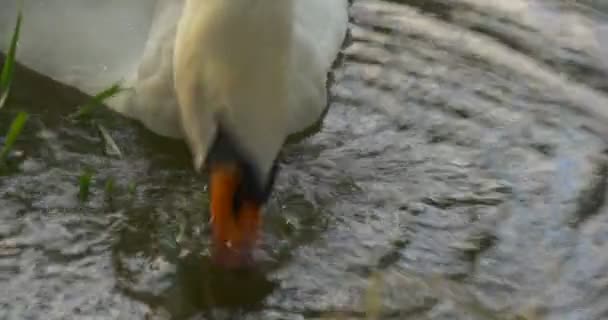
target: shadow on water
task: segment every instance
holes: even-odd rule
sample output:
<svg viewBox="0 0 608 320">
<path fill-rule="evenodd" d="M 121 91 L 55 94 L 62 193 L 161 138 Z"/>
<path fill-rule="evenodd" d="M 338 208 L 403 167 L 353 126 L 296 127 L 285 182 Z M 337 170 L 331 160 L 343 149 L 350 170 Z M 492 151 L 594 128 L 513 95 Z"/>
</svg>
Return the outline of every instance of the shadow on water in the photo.
<svg viewBox="0 0 608 320">
<path fill-rule="evenodd" d="M 148 291 L 138 291 L 127 286 L 121 288 L 122 292 L 133 299 L 144 303 L 154 308 L 161 307 L 167 313 L 171 315 L 171 319 L 188 319 L 193 316 L 201 313 L 205 314 L 217 308 L 231 310 L 235 313 L 253 311 L 262 307 L 263 300 L 273 291 L 277 284 L 268 280 L 265 272 L 256 269 L 236 271 L 227 271 L 223 269 L 219 269 L 211 264 L 208 258 L 195 255 L 191 255 L 176 262 L 176 268 L 171 285 L 158 294 L 154 294 Z M 121 268 L 118 264 L 115 269 L 120 270 Z"/>
</svg>

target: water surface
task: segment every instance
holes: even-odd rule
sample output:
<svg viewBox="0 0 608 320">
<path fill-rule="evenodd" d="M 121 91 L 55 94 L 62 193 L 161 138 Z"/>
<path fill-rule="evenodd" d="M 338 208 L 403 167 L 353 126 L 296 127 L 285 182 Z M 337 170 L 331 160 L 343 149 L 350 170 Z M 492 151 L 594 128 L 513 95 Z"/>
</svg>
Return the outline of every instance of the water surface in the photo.
<svg viewBox="0 0 608 320">
<path fill-rule="evenodd" d="M 185 145 L 150 134 L 139 125 L 101 109 L 90 121 L 75 123 L 67 117 L 87 96 L 24 70 L 19 71 L 10 105 L 0 112 L 0 128 L 3 132 L 19 109 L 32 114 L 15 156 L 13 169 L 0 180 L 0 319 L 332 319 L 363 319 L 377 306 L 380 319 L 529 319 L 590 320 L 607 318 L 608 214 L 604 207 L 607 169 L 602 127 L 607 105 L 608 19 L 601 1 L 480 0 L 390 1 L 358 0 L 352 8 L 351 40 L 344 49 L 344 60 L 335 71 L 331 106 L 320 132 L 284 148 L 277 188 L 268 209 L 259 270 L 227 275 L 208 264 L 208 219 L 205 177 L 194 175 Z M 89 169 L 94 173 L 89 199 L 80 203 L 78 178 Z M 122 158 L 108 151 L 98 131 L 101 123 L 121 148 Z M 113 181 L 112 192 L 105 192 L 108 179 Z M 369 296 L 379 299 L 370 307 Z"/>
</svg>

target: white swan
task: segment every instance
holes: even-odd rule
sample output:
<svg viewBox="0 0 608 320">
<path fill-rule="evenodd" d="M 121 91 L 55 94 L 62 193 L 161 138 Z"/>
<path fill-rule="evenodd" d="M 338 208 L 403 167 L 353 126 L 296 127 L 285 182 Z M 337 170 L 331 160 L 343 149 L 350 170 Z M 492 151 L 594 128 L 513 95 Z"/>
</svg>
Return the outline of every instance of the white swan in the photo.
<svg viewBox="0 0 608 320">
<path fill-rule="evenodd" d="M 122 63 L 122 72 L 128 76 L 128 84 L 132 89 L 110 101 L 110 107 L 121 114 L 140 121 L 150 130 L 160 135 L 185 139 L 192 151 L 195 169 L 208 170 L 210 179 L 212 221 L 216 256 L 226 265 L 239 264 L 254 245 L 260 222 L 260 211 L 272 188 L 276 158 L 287 136 L 304 130 L 318 122 L 327 105 L 326 81 L 332 65 L 340 51 L 348 26 L 348 0 L 159 0 L 150 7 L 149 2 L 139 2 L 147 13 L 138 15 L 145 17 L 155 10 L 142 55 L 129 51 L 128 57 L 139 56 L 135 63 Z M 90 93 L 107 79 L 96 82 L 83 76 L 75 84 Z M 26 54 L 25 59 L 36 69 L 49 70 L 42 60 Z M 119 16 L 117 9 L 99 3 L 99 12 Z M 41 17 L 45 17 L 43 1 L 38 1 L 37 7 L 30 5 L 30 11 L 38 10 Z M 82 36 L 80 46 L 102 46 Z M 33 55 L 38 49 L 34 44 L 29 51 Z M 27 22 L 24 26 L 24 36 L 27 36 Z M 62 78 L 59 71 L 51 75 Z M 39 32 L 49 32 L 41 26 Z M 49 45 L 48 50 L 59 50 Z M 27 6 L 24 15 L 28 18 Z M 67 5 L 80 5 L 76 2 Z"/>
<path fill-rule="evenodd" d="M 256 240 L 260 217 L 259 210 L 267 199 L 274 177 L 273 165 L 287 136 L 305 129 L 318 120 L 327 104 L 326 87 L 327 74 L 341 46 L 347 26 L 347 3 L 343 0 L 264 0 L 260 1 L 188 0 L 178 27 L 174 61 L 176 90 L 180 108 L 182 128 L 193 153 L 195 168 L 200 169 L 206 159 L 210 172 L 211 204 L 216 255 L 225 264 L 240 263 L 241 255 L 247 253 Z"/>
<path fill-rule="evenodd" d="M 135 90 L 129 103 L 116 103 L 116 109 L 127 115 L 140 120 L 153 131 L 163 135 L 185 138 L 192 152 L 195 168 L 200 171 L 204 166 L 209 172 L 210 180 L 212 221 L 214 233 L 214 256 L 225 265 L 240 264 L 255 243 L 260 222 L 260 209 L 267 199 L 274 179 L 274 165 L 280 149 L 288 136 L 306 129 L 317 122 L 327 105 L 326 84 L 328 73 L 341 48 L 348 25 L 348 0 L 186 0 L 182 10 L 175 11 L 173 6 L 160 4 L 158 20 L 171 20 L 179 16 L 177 25 L 160 23 L 165 29 L 152 30 L 146 56 L 143 60 L 139 78 L 134 80 Z M 176 99 L 171 96 L 171 83 L 175 87 Z"/>
</svg>

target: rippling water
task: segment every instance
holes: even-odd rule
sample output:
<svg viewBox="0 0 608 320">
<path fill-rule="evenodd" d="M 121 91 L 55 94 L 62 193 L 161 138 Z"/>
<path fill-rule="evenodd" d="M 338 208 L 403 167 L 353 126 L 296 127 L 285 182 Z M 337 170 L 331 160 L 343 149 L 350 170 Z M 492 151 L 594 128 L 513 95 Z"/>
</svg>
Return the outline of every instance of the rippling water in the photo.
<svg viewBox="0 0 608 320">
<path fill-rule="evenodd" d="M 285 148 L 277 190 L 269 207 L 260 270 L 228 275 L 208 265 L 205 180 L 192 174 L 188 152 L 182 144 L 156 137 L 135 124 L 104 111 L 94 121 L 103 124 L 125 153 L 122 158 L 107 153 L 94 122 L 74 123 L 65 118 L 86 96 L 21 69 L 10 106 L 0 113 L 0 128 L 6 128 L 17 109 L 32 113 L 26 132 L 17 146 L 26 154 L 15 161 L 15 169 L 0 180 L 0 319 L 362 319 L 377 306 L 382 319 L 534 319 L 585 320 L 608 318 L 608 215 L 604 207 L 607 170 L 603 124 L 607 117 L 608 7 L 600 1 L 480 0 L 437 0 L 383 1 L 359 0 L 353 5 L 351 39 L 336 70 L 332 106 L 319 133 Z M 78 177 L 88 168 L 95 172 L 89 201 L 78 202 Z M 369 306 L 370 287 L 375 292 L 379 302 Z M 112 193 L 105 192 L 108 179 L 115 181 Z"/>
</svg>

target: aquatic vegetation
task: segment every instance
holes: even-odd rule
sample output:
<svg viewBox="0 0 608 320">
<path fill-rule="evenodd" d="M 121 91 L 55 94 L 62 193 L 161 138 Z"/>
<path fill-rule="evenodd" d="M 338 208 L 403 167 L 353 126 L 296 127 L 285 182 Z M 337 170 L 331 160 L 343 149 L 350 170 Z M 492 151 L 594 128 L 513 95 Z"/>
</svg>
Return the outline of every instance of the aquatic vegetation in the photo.
<svg viewBox="0 0 608 320">
<path fill-rule="evenodd" d="M 2 70 L 0 73 L 0 108 L 2 108 L 8 98 L 13 77 L 17 46 L 18 41 L 21 28 L 22 20 L 22 14 L 21 10 L 19 10 L 14 30 L 12 36 L 8 53 L 4 62 Z"/>
<path fill-rule="evenodd" d="M 5 142 L 0 152 L 0 169 L 6 166 L 6 161 L 25 125 L 29 116 L 26 112 L 20 112 L 15 118 L 12 122 L 9 129 L 6 137 Z"/>
<path fill-rule="evenodd" d="M 137 185 L 133 180 L 128 186 L 127 190 L 129 195 L 134 196 L 137 188 Z"/>
<path fill-rule="evenodd" d="M 111 201 L 114 193 L 115 191 L 115 180 L 113 177 L 109 177 L 106 181 L 104 189 L 105 196 L 108 201 Z"/>
<path fill-rule="evenodd" d="M 117 82 L 93 96 L 88 103 L 80 107 L 77 111 L 72 117 L 74 119 L 84 119 L 90 117 L 95 108 L 104 104 L 107 100 L 126 89 L 121 86 L 120 82 Z"/>
<path fill-rule="evenodd" d="M 13 78 L 16 52 L 22 21 L 22 14 L 19 10 L 13 34 L 12 35 L 9 50 L 0 73 L 0 108 L 2 108 L 8 98 Z M 27 114 L 21 111 L 12 122 L 9 129 L 3 146 L 0 152 L 0 169 L 5 166 L 9 155 L 12 149 L 23 129 L 28 118 Z"/>
<path fill-rule="evenodd" d="M 79 178 L 79 199 L 82 201 L 86 201 L 88 198 L 90 194 L 90 187 L 93 177 L 93 171 L 89 169 L 86 169 L 81 175 Z"/>
</svg>

